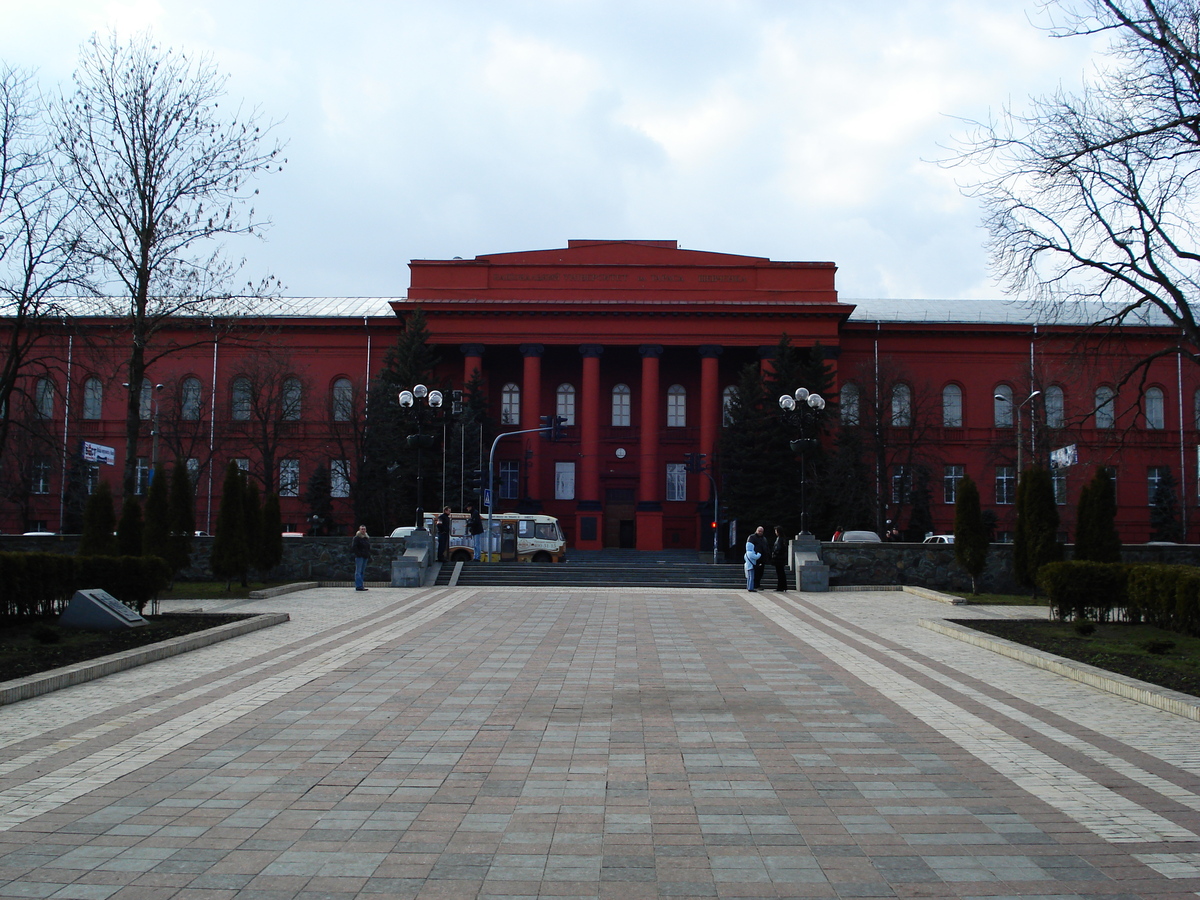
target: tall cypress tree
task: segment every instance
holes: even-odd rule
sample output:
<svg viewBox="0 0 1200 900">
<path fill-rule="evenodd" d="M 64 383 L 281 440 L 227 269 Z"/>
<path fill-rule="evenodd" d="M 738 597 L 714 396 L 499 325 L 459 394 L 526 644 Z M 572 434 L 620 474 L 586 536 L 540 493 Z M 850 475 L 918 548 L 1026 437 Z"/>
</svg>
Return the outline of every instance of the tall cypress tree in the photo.
<svg viewBox="0 0 1200 900">
<path fill-rule="evenodd" d="M 168 561 L 175 573 L 189 566 L 195 531 L 194 490 L 186 463 L 177 459 L 172 471 L 169 502 L 169 526 L 170 536 Z"/>
<path fill-rule="evenodd" d="M 1022 472 L 1017 491 L 1017 521 L 1014 539 L 1014 573 L 1020 582 L 1032 588 L 1036 597 L 1037 574 L 1043 564 L 1061 559 L 1063 550 L 1056 537 L 1059 521 L 1051 476 L 1045 468 L 1035 467 Z"/>
<path fill-rule="evenodd" d="M 1114 485 L 1106 469 L 1099 468 L 1091 481 L 1081 492 L 1077 515 L 1074 559 L 1101 562 L 1120 562 L 1121 542 L 1115 526 L 1116 504 Z"/>
<path fill-rule="evenodd" d="M 978 594 L 978 579 L 985 569 L 989 548 L 990 536 L 983 519 L 978 488 L 970 477 L 965 475 L 959 483 L 955 499 L 954 546 L 955 557 L 971 577 L 973 594 Z"/>
<path fill-rule="evenodd" d="M 215 576 L 226 580 L 228 589 L 234 577 L 241 577 L 249 564 L 242 499 L 244 478 L 236 463 L 231 460 L 226 469 L 211 555 L 211 568 Z"/>
<path fill-rule="evenodd" d="M 141 504 L 133 494 L 129 492 L 123 500 L 121 516 L 117 528 L 117 544 L 118 553 L 123 556 L 141 556 L 143 552 L 144 524 Z"/>
<path fill-rule="evenodd" d="M 261 519 L 261 535 L 258 544 L 258 557 L 255 563 L 256 568 L 265 576 L 282 561 L 283 555 L 282 522 L 279 498 L 274 492 L 270 492 L 264 497 Z"/>
<path fill-rule="evenodd" d="M 115 535 L 116 521 L 112 491 L 107 481 L 101 480 L 89 496 L 84 510 L 83 527 L 78 552 L 79 556 L 112 555 L 117 554 L 117 543 Z"/>
<path fill-rule="evenodd" d="M 262 514 L 260 496 L 256 481 L 247 476 L 244 480 L 242 497 L 244 529 L 246 543 L 247 567 L 242 573 L 242 585 L 246 586 L 249 567 L 257 568 L 261 558 Z"/>
<path fill-rule="evenodd" d="M 148 556 L 156 556 L 170 562 L 170 515 L 169 480 L 165 467 L 156 467 L 148 491 L 144 513 L 144 522 L 142 548 L 141 552 Z"/>
</svg>

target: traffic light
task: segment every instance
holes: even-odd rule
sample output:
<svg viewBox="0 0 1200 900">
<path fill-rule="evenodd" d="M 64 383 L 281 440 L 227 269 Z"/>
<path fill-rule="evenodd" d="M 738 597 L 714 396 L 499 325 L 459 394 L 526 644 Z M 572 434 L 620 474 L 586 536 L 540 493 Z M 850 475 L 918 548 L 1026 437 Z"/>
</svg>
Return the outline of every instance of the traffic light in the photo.
<svg viewBox="0 0 1200 900">
<path fill-rule="evenodd" d="M 479 470 L 473 470 L 469 475 L 468 483 L 470 488 L 470 492 L 474 494 L 479 494 L 482 489 L 482 472 Z"/>
<path fill-rule="evenodd" d="M 554 416 L 553 425 L 551 433 L 551 440 L 558 441 L 564 437 L 564 431 L 566 424 L 566 417 L 557 415 Z"/>
<path fill-rule="evenodd" d="M 701 473 L 705 471 L 704 461 L 707 455 L 702 453 L 687 453 L 685 456 L 685 468 L 688 473 Z"/>
</svg>

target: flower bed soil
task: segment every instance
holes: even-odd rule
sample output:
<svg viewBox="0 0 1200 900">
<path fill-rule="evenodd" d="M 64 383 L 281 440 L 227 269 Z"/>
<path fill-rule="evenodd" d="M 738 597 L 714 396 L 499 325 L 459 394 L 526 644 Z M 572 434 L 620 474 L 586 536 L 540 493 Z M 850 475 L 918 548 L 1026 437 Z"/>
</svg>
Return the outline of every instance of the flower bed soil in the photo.
<svg viewBox="0 0 1200 900">
<path fill-rule="evenodd" d="M 30 620 L 8 620 L 0 624 L 0 681 L 15 679 L 160 642 L 249 618 L 249 615 L 225 614 L 165 614 L 146 617 L 148 625 L 136 628 L 104 631 L 88 631 L 58 627 L 54 618 Z"/>
<path fill-rule="evenodd" d="M 1098 624 L 1094 633 L 1088 636 L 1077 635 L 1071 622 L 1014 619 L 1002 620 L 960 619 L 957 624 L 1017 643 L 1176 691 L 1200 697 L 1200 639 L 1142 625 L 1114 624 Z M 1155 640 L 1172 643 L 1175 647 L 1164 653 L 1156 654 L 1145 649 L 1144 645 Z"/>
</svg>

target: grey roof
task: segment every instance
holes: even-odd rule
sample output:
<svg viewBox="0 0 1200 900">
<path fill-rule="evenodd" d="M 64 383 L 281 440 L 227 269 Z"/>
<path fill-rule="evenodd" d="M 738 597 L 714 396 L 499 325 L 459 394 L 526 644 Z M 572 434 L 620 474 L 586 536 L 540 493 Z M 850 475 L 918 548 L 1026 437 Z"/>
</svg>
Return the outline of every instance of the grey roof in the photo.
<svg viewBox="0 0 1200 900">
<path fill-rule="evenodd" d="M 853 299 L 841 297 L 839 302 L 857 305 L 849 320 L 856 322 L 1016 324 L 1031 325 L 1082 325 L 1099 321 L 1112 313 L 1115 307 L 1095 301 L 1066 301 L 1056 304 L 1007 299 Z M 1146 307 L 1127 318 L 1127 324 L 1164 326 L 1170 324 L 1156 308 Z"/>
<path fill-rule="evenodd" d="M 366 297 L 303 298 L 280 297 L 276 298 L 233 298 L 215 301 L 200 311 L 184 312 L 180 315 L 229 315 L 277 318 L 352 318 L 371 317 L 394 318 L 395 314 L 389 303 L 393 298 Z M 43 311 L 53 310 L 52 315 L 79 316 L 120 316 L 129 302 L 124 298 L 94 297 L 50 298 L 43 302 Z M 9 314 L 10 305 L 0 300 L 0 317 Z"/>
</svg>

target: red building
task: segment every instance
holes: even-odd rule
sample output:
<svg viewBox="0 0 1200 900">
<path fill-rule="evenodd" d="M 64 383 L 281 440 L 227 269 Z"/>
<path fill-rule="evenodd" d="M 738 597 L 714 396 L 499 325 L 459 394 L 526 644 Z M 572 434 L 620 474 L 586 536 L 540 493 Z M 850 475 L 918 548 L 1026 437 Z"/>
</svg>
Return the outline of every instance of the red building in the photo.
<svg viewBox="0 0 1200 900">
<path fill-rule="evenodd" d="M 420 307 L 451 384 L 466 384 L 477 371 L 505 432 L 536 429 L 542 416 L 563 415 L 567 439 L 553 444 L 532 433 L 502 439 L 497 450 L 498 508 L 532 505 L 559 517 L 577 549 L 627 545 L 645 550 L 694 547 L 701 542 L 696 502 L 710 499 L 709 478 L 684 470 L 685 453 L 706 453 L 719 480 L 723 406 L 748 361 L 766 366 L 783 333 L 796 347 L 822 347 L 846 427 L 869 427 L 878 440 L 874 461 L 882 516 L 905 517 L 907 484 L 916 460 L 932 475 L 934 530 L 952 530 L 956 481 L 969 473 L 1005 533 L 1011 529 L 1018 447 L 1022 467 L 1060 447 L 1075 445 L 1079 464 L 1056 471 L 1064 530 L 1070 538 L 1078 490 L 1100 464 L 1116 474 L 1120 529 L 1126 542 L 1147 540 L 1154 486 L 1172 478 L 1189 538 L 1194 539 L 1200 377 L 1176 355 L 1152 363 L 1140 388 L 1119 386 L 1127 362 L 1174 344 L 1169 330 L 1152 327 L 1123 330 L 1120 341 L 1091 346 L 1083 326 L 1038 322 L 1034 310 L 995 301 L 839 301 L 833 262 L 789 262 L 679 249 L 673 241 L 573 241 L 561 249 L 412 262 L 409 295 L 400 299 L 294 300 L 266 305 L 232 324 L 180 322 L 162 338 L 178 348 L 152 366 L 143 404 L 146 455 L 138 471 L 152 469 L 156 429 L 162 458 L 189 458 L 199 473 L 198 527 L 214 523 L 221 469 L 233 457 L 281 492 L 285 523 L 299 531 L 305 523 L 304 485 L 317 466 L 327 467 L 344 522 L 360 444 L 365 391 L 413 309 Z M 83 441 L 113 447 L 120 472 L 124 411 L 119 341 L 98 340 L 112 322 L 98 317 L 64 331 L 27 389 L 39 439 L 14 448 L 27 491 L 10 476 L 0 530 L 61 526 L 71 458 Z"/>
</svg>

